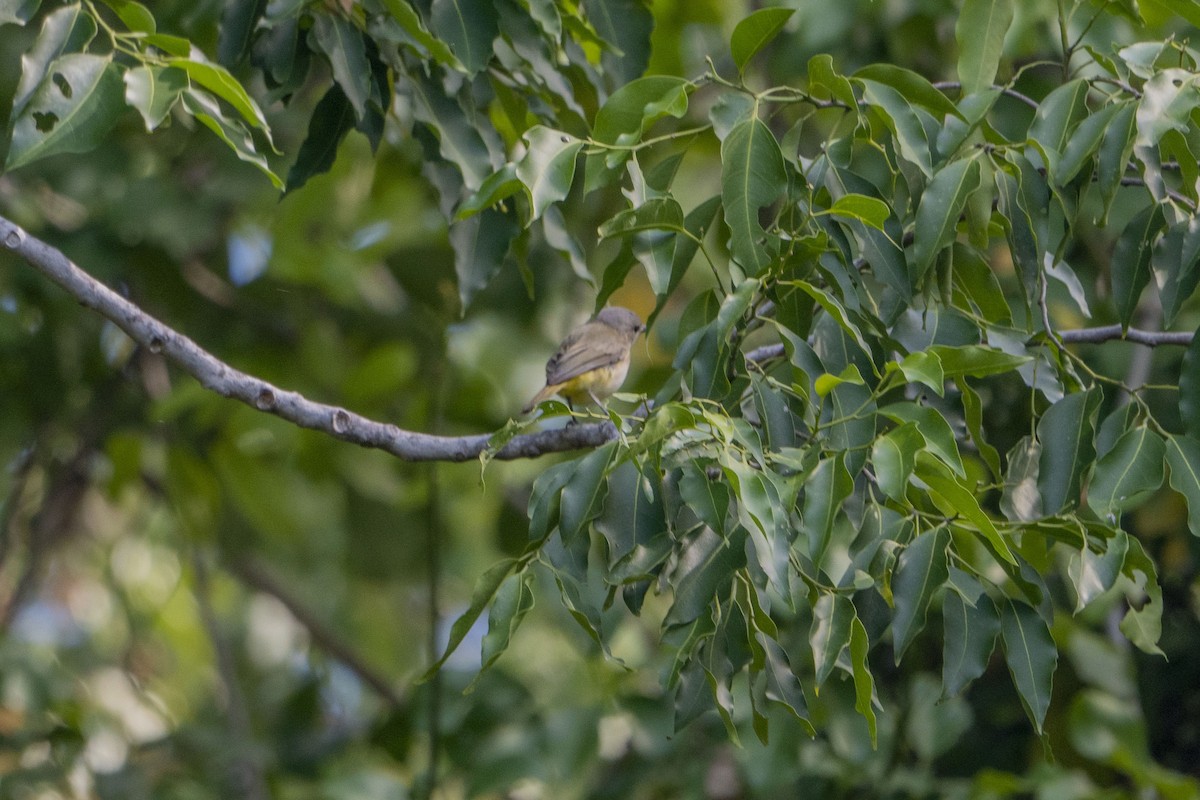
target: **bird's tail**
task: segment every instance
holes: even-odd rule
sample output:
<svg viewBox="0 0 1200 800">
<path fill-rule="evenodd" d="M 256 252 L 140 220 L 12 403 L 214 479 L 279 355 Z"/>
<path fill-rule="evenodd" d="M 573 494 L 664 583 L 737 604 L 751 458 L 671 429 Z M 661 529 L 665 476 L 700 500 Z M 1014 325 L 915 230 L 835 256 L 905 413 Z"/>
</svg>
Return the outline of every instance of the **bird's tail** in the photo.
<svg viewBox="0 0 1200 800">
<path fill-rule="evenodd" d="M 538 404 L 554 395 L 558 387 L 556 386 L 547 385 L 540 390 L 529 402 L 522 410 L 522 414 L 529 414 Z"/>
</svg>

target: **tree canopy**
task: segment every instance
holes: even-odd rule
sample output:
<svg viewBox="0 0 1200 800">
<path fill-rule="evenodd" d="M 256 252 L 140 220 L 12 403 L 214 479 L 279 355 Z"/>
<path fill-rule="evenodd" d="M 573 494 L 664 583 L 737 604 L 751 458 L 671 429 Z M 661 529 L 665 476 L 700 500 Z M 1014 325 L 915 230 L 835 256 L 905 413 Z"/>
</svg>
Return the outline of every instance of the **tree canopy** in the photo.
<svg viewBox="0 0 1200 800">
<path fill-rule="evenodd" d="M 1200 528 L 1200 146 L 1200 9 L 1188 0 L 1059 0 L 748 5 L 674 0 L 161 0 L 0 0 L 0 106 L 8 115 L 0 216 L 0 598 L 2 795 L 10 797 L 990 797 L 1194 797 L 1200 790 L 1200 618 L 1195 601 Z M 561 334 L 610 302 L 634 308 L 649 324 L 625 389 L 603 408 L 573 409 L 553 399 L 520 416 Z"/>
</svg>

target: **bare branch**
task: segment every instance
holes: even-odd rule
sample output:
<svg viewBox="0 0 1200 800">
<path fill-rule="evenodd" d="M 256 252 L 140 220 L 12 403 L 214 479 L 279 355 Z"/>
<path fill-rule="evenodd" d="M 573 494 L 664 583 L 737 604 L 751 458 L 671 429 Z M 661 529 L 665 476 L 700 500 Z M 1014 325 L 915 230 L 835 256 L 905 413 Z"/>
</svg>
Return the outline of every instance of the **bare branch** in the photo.
<svg viewBox="0 0 1200 800">
<path fill-rule="evenodd" d="M 1117 340 L 1123 340 L 1149 346 L 1172 345 L 1187 346 L 1191 344 L 1195 334 L 1185 331 L 1150 331 L 1132 328 L 1123 331 L 1119 324 L 1099 327 L 1060 331 L 1059 334 L 1063 341 L 1069 343 L 1100 343 Z"/>
<path fill-rule="evenodd" d="M 360 446 L 381 449 L 406 461 L 470 461 L 487 448 L 489 434 L 456 437 L 425 434 L 403 430 L 393 425 L 370 420 L 340 407 L 319 403 L 240 371 L 211 354 L 183 334 L 161 322 L 78 267 L 60 251 L 0 215 L 0 239 L 4 246 L 63 288 L 81 304 L 101 314 L 150 351 L 166 356 L 208 389 L 294 423 Z M 494 455 L 501 460 L 536 457 L 549 453 L 596 447 L 614 438 L 617 433 L 611 423 L 579 424 L 515 437 Z"/>
</svg>

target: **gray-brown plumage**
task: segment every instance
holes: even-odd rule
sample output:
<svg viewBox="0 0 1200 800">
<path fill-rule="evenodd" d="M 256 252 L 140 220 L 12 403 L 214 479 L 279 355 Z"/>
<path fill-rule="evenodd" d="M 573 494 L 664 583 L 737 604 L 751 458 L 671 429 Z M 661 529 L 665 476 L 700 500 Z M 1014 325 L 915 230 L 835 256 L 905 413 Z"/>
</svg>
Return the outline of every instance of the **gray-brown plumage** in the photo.
<svg viewBox="0 0 1200 800">
<path fill-rule="evenodd" d="M 625 308 L 612 306 L 604 308 L 594 319 L 575 329 L 565 338 L 546 366 L 546 384 L 522 411 L 527 414 L 539 403 L 557 393 L 571 402 L 581 402 L 589 399 L 598 403 L 619 388 L 628 370 L 630 349 L 638 334 L 645 329 L 641 319 L 633 312 Z"/>
</svg>

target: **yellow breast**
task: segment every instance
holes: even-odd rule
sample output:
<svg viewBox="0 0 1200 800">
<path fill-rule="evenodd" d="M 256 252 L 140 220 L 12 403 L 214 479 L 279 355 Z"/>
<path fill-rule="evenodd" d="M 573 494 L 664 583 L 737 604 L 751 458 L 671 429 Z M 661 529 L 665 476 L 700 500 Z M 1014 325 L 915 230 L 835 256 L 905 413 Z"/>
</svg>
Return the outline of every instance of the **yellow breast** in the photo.
<svg viewBox="0 0 1200 800">
<path fill-rule="evenodd" d="M 589 371 L 558 385 L 555 392 L 574 403 L 584 403 L 594 397 L 598 400 L 603 400 L 619 389 L 625 379 L 630 361 L 626 359 L 616 364 Z"/>
</svg>

